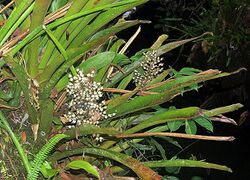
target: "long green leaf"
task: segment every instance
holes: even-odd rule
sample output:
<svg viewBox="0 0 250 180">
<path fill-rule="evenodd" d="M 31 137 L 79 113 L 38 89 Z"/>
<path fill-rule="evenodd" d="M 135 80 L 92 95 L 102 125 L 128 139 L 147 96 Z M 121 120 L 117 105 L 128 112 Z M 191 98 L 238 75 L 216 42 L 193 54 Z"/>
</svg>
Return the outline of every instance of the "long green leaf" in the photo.
<svg viewBox="0 0 250 180">
<path fill-rule="evenodd" d="M 127 1 L 119 2 L 118 2 L 102 6 L 87 10 L 83 12 L 77 13 L 68 17 L 61 19 L 58 20 L 48 25 L 47 28 L 48 29 L 50 30 L 55 28 L 63 24 L 68 22 L 93 13 L 102 11 L 103 10 L 108 10 L 106 9 L 122 6 L 127 4 L 139 2 L 141 4 L 146 2 L 149 0 L 125 0 Z M 26 38 L 21 41 L 16 47 L 12 49 L 10 53 L 11 55 L 15 55 L 20 49 L 36 37 L 37 37 L 44 33 L 43 30 L 42 26 L 40 26 L 38 27 L 28 35 L 27 34 Z"/>
<path fill-rule="evenodd" d="M 120 72 L 115 75 L 111 80 L 111 82 L 104 84 L 104 87 L 111 87 L 113 86 L 120 81 L 125 77 L 132 73 L 132 72 L 140 66 L 140 61 L 144 60 L 141 58 L 137 61 L 136 61 L 133 63 L 124 68 L 124 72 L 122 73 Z M 178 41 L 166 44 L 157 49 L 156 50 L 157 55 L 159 56 L 176 48 L 189 42 L 196 40 L 204 35 L 208 34 L 206 33 L 202 35 L 197 37 L 184 40 L 180 41 Z"/>
<path fill-rule="evenodd" d="M 66 165 L 66 168 L 77 170 L 82 169 L 86 171 L 86 172 L 91 174 L 95 176 L 99 179 L 100 179 L 100 177 L 99 173 L 96 168 L 89 163 L 89 162 L 81 160 L 75 160 L 71 162 Z"/>
<path fill-rule="evenodd" d="M 40 96 L 42 98 L 40 99 L 45 99 L 49 97 L 52 89 L 53 89 L 56 84 L 67 70 L 79 59 L 82 55 L 92 48 L 94 48 L 98 46 L 104 42 L 109 38 L 107 37 L 103 37 L 102 39 L 94 40 L 84 45 L 74 54 L 74 58 L 71 58 L 71 56 L 69 53 L 69 59 L 62 65 L 60 67 L 53 75 L 49 81 L 43 89 Z M 41 81 L 44 83 L 45 83 L 47 79 L 45 79 Z M 79 55 L 76 55 L 77 54 Z"/>
<path fill-rule="evenodd" d="M 25 71 L 23 67 L 17 63 L 15 62 L 18 60 L 16 60 L 10 56 L 5 56 L 4 59 L 11 68 L 11 69 L 18 81 L 20 85 L 24 95 L 25 101 L 29 114 L 31 121 L 32 124 L 37 124 L 38 120 L 36 108 L 34 106 L 34 102 L 32 92 L 32 90 L 30 86 L 30 82 L 28 80 L 29 78 Z"/>
<path fill-rule="evenodd" d="M 187 107 L 189 108 L 184 108 L 180 109 L 170 110 L 163 113 L 157 114 L 142 122 L 126 131 L 124 132 L 127 133 L 134 133 L 146 128 L 156 125 L 164 123 L 169 121 L 178 120 L 186 120 L 191 119 L 194 117 L 200 116 L 200 109 L 196 107 Z"/>
<path fill-rule="evenodd" d="M 28 174 L 31 170 L 31 166 L 28 160 L 26 153 L 25 154 L 24 150 L 18 140 L 15 134 L 12 130 L 9 124 L 2 111 L 0 111 L 0 127 L 5 129 L 8 133 L 12 140 L 14 144 L 15 145 L 24 166 Z"/>
<path fill-rule="evenodd" d="M 232 173 L 232 169 L 226 166 L 222 165 L 214 164 L 215 163 L 210 163 L 202 161 L 191 160 L 181 159 L 172 159 L 174 160 L 169 160 L 153 161 L 143 162 L 144 165 L 149 167 L 151 168 L 168 167 L 188 167 L 212 169 L 218 170 L 225 171 Z M 114 167 L 110 170 L 114 173 L 119 172 L 125 170 L 120 167 Z"/>
<path fill-rule="evenodd" d="M 141 110 L 153 107 L 154 106 L 161 104 L 170 100 L 174 97 L 180 93 L 180 91 L 171 91 L 169 92 L 155 94 L 144 96 L 138 96 L 128 101 L 108 110 L 107 112 L 110 113 L 114 113 L 117 115 L 114 117 L 118 117 L 135 112 Z"/>
<path fill-rule="evenodd" d="M 91 15 L 90 18 L 87 18 L 86 21 L 82 22 L 75 28 L 73 32 L 72 33 L 69 29 L 69 33 L 70 35 L 68 40 L 65 39 L 65 40 L 61 42 L 64 48 L 66 49 L 75 48 L 81 45 L 95 33 L 105 25 L 118 16 L 122 13 L 129 9 L 142 3 L 143 3 L 144 0 L 139 0 L 141 1 L 132 2 L 131 0 L 131 4 L 125 4 L 121 6 L 118 6 L 114 8 L 108 9 L 104 12 L 97 16 L 91 24 L 87 24 L 95 17 L 96 14 Z M 58 56 L 58 52 L 54 52 L 50 57 L 50 61 L 54 63 L 54 59 Z M 105 2 L 108 3 L 112 4 L 110 0 L 109 0 Z M 104 5 L 97 6 L 97 7 L 101 7 L 106 6 L 106 4 Z M 102 1 L 100 2 L 104 2 L 106 1 Z"/>
<path fill-rule="evenodd" d="M 230 73 L 221 73 L 220 71 L 216 70 L 209 70 L 196 74 L 187 76 L 183 76 L 175 79 L 168 80 L 164 83 L 162 83 L 162 85 L 155 88 L 151 89 L 151 91 L 158 92 L 169 91 L 183 88 L 191 86 L 194 84 L 195 84 L 218 78 L 231 75 Z"/>
<path fill-rule="evenodd" d="M 130 98 L 136 94 L 139 90 L 140 89 L 134 89 L 136 90 L 131 91 L 133 92 L 127 93 L 123 95 L 118 96 L 109 101 L 108 106 L 109 109 L 111 109 L 115 107 L 120 105 L 120 104 L 124 103 Z"/>
<path fill-rule="evenodd" d="M 109 128 L 99 127 L 94 125 L 88 124 L 84 124 L 76 128 L 73 128 L 65 132 L 65 133 L 70 139 L 74 139 L 76 136 L 77 135 L 81 136 L 88 135 L 97 134 L 114 135 L 121 133 L 113 128 Z"/>
<path fill-rule="evenodd" d="M 48 9 L 50 5 L 52 0 L 36 0 L 35 3 L 33 11 L 31 17 L 31 24 L 29 30 L 32 31 L 39 26 L 43 25 L 44 19 Z M 38 61 L 39 52 L 39 48 L 37 48 L 37 43 L 38 45 L 40 41 L 40 37 L 38 37 L 30 43 L 28 47 L 28 56 L 27 67 L 29 75 L 34 78 L 36 75 L 37 77 L 38 69 L 38 65 L 39 59 Z"/>
<path fill-rule="evenodd" d="M 174 160 L 168 160 L 145 162 L 144 165 L 145 165 L 152 168 L 161 167 L 193 167 L 200 168 L 215 169 L 230 172 L 232 172 L 231 168 L 229 168 L 226 166 L 210 163 L 202 161 L 188 160 L 180 159 L 176 159 Z"/>
<path fill-rule="evenodd" d="M 98 13 L 99 12 L 85 16 L 82 17 L 73 21 L 70 21 L 58 27 L 55 32 L 55 36 L 62 45 L 62 47 L 66 49 L 66 46 L 63 45 L 73 36 L 72 33 L 73 32 L 78 30 L 79 31 L 89 23 Z M 80 12 L 84 12 L 84 11 L 95 7 L 93 1 L 89 1 L 83 0 L 85 1 L 74 1 L 66 15 L 63 17 L 66 18 Z M 52 62 L 53 59 L 59 55 L 59 53 L 56 49 L 53 43 L 49 42 L 44 54 L 41 60 L 41 64 L 39 65 L 39 69 L 44 70 L 48 62 Z"/>
<path fill-rule="evenodd" d="M 111 63 L 113 63 L 115 59 L 119 59 L 119 61 L 128 60 L 128 59 L 125 55 L 119 54 L 112 52 L 102 52 L 104 53 L 100 53 L 88 59 L 79 65 L 78 68 L 83 70 L 84 73 L 86 73 L 91 69 L 89 68 L 93 68 L 97 71 L 105 66 L 111 65 Z"/>
<path fill-rule="evenodd" d="M 106 37 L 108 37 L 107 38 L 124 29 L 135 25 L 141 22 L 141 21 L 127 21 L 119 23 L 118 23 L 112 27 L 104 30 L 102 31 L 94 38 L 85 43 L 84 47 L 84 51 L 88 51 L 92 49 L 94 48 L 92 47 L 99 47 L 96 45 L 101 45 L 99 44 L 95 45 L 93 44 L 90 49 L 86 49 L 86 44 L 90 43 L 91 42 L 99 42 L 98 39 L 101 40 Z M 64 59 L 59 56 L 56 61 L 52 64 L 50 64 L 40 76 L 39 78 L 40 80 L 38 81 L 42 82 L 45 81 L 50 78 L 50 77 L 54 72 L 60 65 L 62 62 L 63 64 Z M 72 48 L 67 51 L 67 54 L 71 57 L 78 56 L 81 52 L 82 54 L 82 47 L 78 47 L 76 48 Z M 105 60 L 107 61 L 103 61 L 106 59 L 102 59 L 102 61 L 102 63 L 100 61 L 99 65 L 102 65 L 104 62 L 106 66 L 107 65 L 110 63 L 108 63 L 110 59 Z M 88 64 L 88 63 L 92 64 L 92 61 L 87 61 L 82 64 Z M 83 66 L 85 65 L 80 65 L 80 69 L 81 67 L 81 66 L 85 67 Z M 118 55 L 121 56 L 123 55 Z"/>
<path fill-rule="evenodd" d="M 108 150 L 97 148 L 78 148 L 80 149 L 75 149 L 61 153 L 55 153 L 52 157 L 53 160 L 59 160 L 63 158 L 78 154 L 86 153 L 87 154 L 105 157 L 116 161 L 126 166 L 132 170 L 137 174 L 139 178 L 146 180 L 150 180 L 153 179 L 158 180 L 156 179 L 161 179 L 161 176 L 160 176 L 155 172 L 151 169 L 145 166 L 141 163 L 135 159 L 127 155 Z"/>
<path fill-rule="evenodd" d="M 175 41 L 175 42 L 168 43 L 162 46 L 156 50 L 158 56 L 159 56 L 176 48 L 187 43 L 198 39 L 206 35 L 210 35 L 212 34 L 208 32 L 206 33 L 205 33 L 199 36 L 192 38 L 179 41 Z"/>
<path fill-rule="evenodd" d="M 13 33 L 20 25 L 30 14 L 32 12 L 34 5 L 34 3 L 30 5 L 27 9 L 19 18 L 13 25 L 8 32 L 7 32 L 5 37 L 4 38 L 3 40 L 2 38 L 2 42 L 5 42 Z M 10 17 L 8 20 L 9 22 L 9 20 L 11 21 Z"/>
<path fill-rule="evenodd" d="M 52 126 L 52 123 L 54 115 L 54 104 L 52 100 L 50 99 L 46 99 L 42 101 L 40 101 L 41 110 L 40 113 L 41 115 L 39 123 L 39 131 L 42 132 L 43 136 L 42 138 L 44 139 L 44 138 L 48 137 L 50 131 Z"/>
<path fill-rule="evenodd" d="M 27 9 L 29 8 L 33 1 L 34 0 L 23 0 L 20 4 L 18 8 L 17 8 L 13 11 L 8 19 L 7 23 L 1 28 L 0 33 L 0 46 L 2 46 L 4 42 L 8 39 L 11 34 L 10 33 L 7 37 L 6 35 L 10 30 L 13 26 L 18 20 L 26 10 Z"/>
</svg>

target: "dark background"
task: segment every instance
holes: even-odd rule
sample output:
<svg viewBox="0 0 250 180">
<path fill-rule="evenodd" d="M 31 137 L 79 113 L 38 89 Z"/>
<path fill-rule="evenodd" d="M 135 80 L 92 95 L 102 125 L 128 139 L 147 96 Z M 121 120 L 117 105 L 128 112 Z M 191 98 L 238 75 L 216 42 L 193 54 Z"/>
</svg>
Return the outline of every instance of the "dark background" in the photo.
<svg viewBox="0 0 250 180">
<path fill-rule="evenodd" d="M 191 154 L 196 156 L 199 159 L 204 159 L 208 162 L 223 164 L 233 169 L 233 174 L 221 171 L 191 168 L 182 168 L 179 175 L 174 175 L 182 179 L 190 179 L 194 176 L 198 176 L 208 180 L 215 180 L 219 179 L 224 180 L 236 180 L 234 179 L 246 180 L 250 179 L 250 125 L 249 116 L 247 116 L 245 121 L 241 126 L 236 126 L 218 123 L 214 123 L 214 135 L 235 136 L 236 140 L 232 142 L 196 141 L 185 140 L 181 142 L 184 148 L 178 155 L 179 158 L 189 158 Z M 232 104 L 235 103 L 242 103 L 245 107 L 235 112 L 227 114 L 225 116 L 232 118 L 238 123 L 241 114 L 249 109 L 250 78 L 248 70 L 238 74 L 225 78 L 208 82 L 198 92 L 190 92 L 181 97 L 176 98 L 173 104 L 178 108 L 188 106 L 199 106 L 203 108 L 209 109 Z M 132 54 L 142 49 L 150 46 L 156 40 L 158 36 L 164 33 L 161 28 L 156 29 L 155 27 L 158 22 L 157 15 L 159 15 L 157 9 L 161 4 L 156 1 L 151 1 L 143 6 L 138 8 L 130 18 L 133 19 L 152 20 L 152 24 L 146 24 L 142 25 L 142 31 L 133 43 L 133 48 L 129 49 L 129 54 Z M 168 67 L 169 65 L 178 70 L 186 66 L 198 68 L 196 65 L 188 63 L 187 59 L 193 44 L 191 43 L 181 52 L 185 52 L 176 61 L 180 48 L 164 55 L 165 61 L 165 66 Z M 213 68 L 231 72 L 241 67 L 249 68 L 250 59 L 248 55 L 241 59 L 237 59 L 235 63 L 228 67 L 223 66 L 219 67 L 214 66 Z M 135 32 L 137 28 L 132 28 L 119 34 L 119 37 L 127 39 Z M 182 34 L 178 31 L 173 30 L 168 32 L 170 41 L 176 38 Z M 180 14 L 180 18 L 185 19 L 184 23 L 188 25 L 189 21 L 188 18 L 192 18 L 192 16 L 189 12 Z M 209 1 L 203 1 L 203 7 L 208 9 L 211 8 Z M 199 68 L 204 70 L 208 68 L 206 65 L 199 65 Z M 205 103 L 208 98 L 212 99 L 207 104 Z"/>
</svg>

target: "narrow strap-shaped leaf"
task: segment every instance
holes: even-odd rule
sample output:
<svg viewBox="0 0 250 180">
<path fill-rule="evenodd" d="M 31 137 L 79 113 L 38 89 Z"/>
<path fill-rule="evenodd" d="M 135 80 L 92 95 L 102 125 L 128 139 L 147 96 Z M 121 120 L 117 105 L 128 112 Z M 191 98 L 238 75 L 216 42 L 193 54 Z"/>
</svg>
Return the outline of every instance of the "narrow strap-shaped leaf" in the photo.
<svg viewBox="0 0 250 180">
<path fill-rule="evenodd" d="M 52 41 L 55 45 L 62 55 L 64 59 L 64 60 L 68 60 L 68 55 L 66 51 L 61 44 L 56 38 L 50 30 L 46 29 L 46 27 L 47 26 L 43 25 L 43 28 L 48 35 L 51 39 Z M 74 70 L 74 66 L 71 66 L 70 69 L 73 75 L 76 76 L 76 73 L 77 75 L 75 68 Z"/>
<path fill-rule="evenodd" d="M 58 49 L 63 56 L 66 61 L 68 58 L 67 52 L 66 51 L 61 44 L 56 38 L 51 31 L 47 29 L 45 25 L 43 25 L 43 28 L 52 41 Z"/>
<path fill-rule="evenodd" d="M 166 44 L 162 46 L 155 51 L 157 51 L 157 55 L 159 56 L 176 48 L 187 43 L 198 39 L 206 35 L 211 35 L 211 33 L 209 32 L 207 32 L 199 36 L 193 38 L 182 40 L 169 43 Z"/>
<path fill-rule="evenodd" d="M 200 109 L 196 107 L 189 107 L 187 108 L 178 109 L 174 110 L 171 110 L 158 114 L 155 115 L 133 127 L 126 131 L 124 132 L 127 133 L 132 133 L 137 132 L 148 127 L 149 127 L 160 124 L 170 121 L 175 120 L 187 120 L 201 115 Z"/>
<path fill-rule="evenodd" d="M 159 37 L 158 38 L 151 47 L 153 49 L 157 49 L 161 47 L 163 43 L 168 37 L 168 35 L 164 34 Z"/>
<path fill-rule="evenodd" d="M 41 133 L 39 134 L 44 134 L 42 138 L 44 138 L 48 137 L 50 131 L 52 126 L 52 123 L 54 115 L 54 104 L 52 100 L 50 99 L 45 99 L 47 100 L 40 101 L 41 107 L 40 107 L 42 111 L 40 113 L 41 115 L 39 123 L 39 130 Z"/>
<path fill-rule="evenodd" d="M 126 43 L 126 42 L 127 41 L 120 39 L 118 40 L 113 44 L 109 50 L 110 51 L 114 52 L 118 52 L 121 46 Z"/>
<path fill-rule="evenodd" d="M 33 11 L 31 17 L 31 24 L 29 30 L 32 31 L 39 26 L 43 25 L 44 19 L 50 4 L 52 0 L 36 0 L 35 3 Z M 39 48 L 37 48 L 37 44 L 38 45 L 40 41 L 40 37 L 38 37 L 30 43 L 28 47 L 28 56 L 27 67 L 29 75 L 34 78 L 36 75 L 37 77 L 38 69 L 38 62 L 39 62 L 38 58 L 39 52 Z"/>
<path fill-rule="evenodd" d="M 96 15 L 92 14 L 85 17 L 85 16 L 78 19 L 74 21 L 70 21 L 58 27 L 54 32 L 55 36 L 61 44 L 64 44 L 64 40 L 65 42 L 67 40 L 66 35 L 67 32 L 71 38 L 72 37 L 72 33 L 69 28 L 72 26 L 74 26 L 73 30 L 74 29 L 77 29 L 81 27 L 75 25 L 79 24 L 82 26 L 87 25 L 88 21 L 84 22 L 82 22 L 86 20 L 82 20 L 90 16 L 96 17 L 94 16 Z M 49 42 L 41 60 L 41 64 L 40 62 L 39 67 L 40 70 L 44 70 L 46 66 L 50 59 L 52 59 L 53 54 L 57 54 L 55 55 L 58 56 L 58 52 L 55 49 L 55 47 L 53 43 L 51 42 Z M 90 8 L 92 8 L 87 5 L 91 2 L 88 0 L 83 0 L 79 1 L 73 1 L 73 3 L 68 11 L 64 17 L 68 17 L 86 9 Z M 91 18 L 88 19 L 91 20 Z"/>
<path fill-rule="evenodd" d="M 147 86 L 150 85 L 152 85 L 163 81 L 169 74 L 171 70 L 169 69 L 166 70 L 161 73 L 154 79 L 147 84 Z"/>
<path fill-rule="evenodd" d="M 126 89 L 126 88 L 132 80 L 133 78 L 133 74 L 131 74 L 129 75 L 122 80 L 117 87 L 119 89 Z"/>
<path fill-rule="evenodd" d="M 79 46 L 88 39 L 95 33 L 104 26 L 122 13 L 129 9 L 130 9 L 142 3 L 146 0 L 138 0 L 136 1 L 131 1 L 131 3 L 124 3 L 127 1 L 121 1 L 125 4 L 116 7 L 114 8 L 107 9 L 96 17 L 94 16 L 98 15 L 95 13 L 87 17 L 71 32 L 69 28 L 69 33 L 70 35 L 68 40 L 65 39 L 61 42 L 64 48 L 67 49 L 71 48 L 75 48 Z M 54 59 L 58 57 L 58 52 L 54 51 L 50 58 L 50 62 L 54 62 Z M 96 8 L 108 6 L 109 4 L 100 5 L 103 3 L 100 3 Z M 110 2 L 110 5 L 115 4 L 118 2 L 112 3 L 111 3 L 113 0 L 111 1 L 109 0 Z M 90 25 L 89 23 L 93 18 L 95 20 L 93 20 Z M 88 10 L 86 7 L 86 11 Z"/>
<path fill-rule="evenodd" d="M 67 157 L 77 154 L 81 154 L 84 153 L 92 155 L 100 156 L 108 158 L 116 161 L 126 166 L 132 170 L 137 174 L 140 179 L 147 180 L 152 180 L 152 179 L 156 180 L 161 179 L 161 175 L 160 177 L 156 172 L 149 168 L 145 166 L 140 162 L 133 158 L 127 155 L 120 153 L 108 150 L 97 148 L 78 148 L 80 149 L 69 150 L 71 151 L 66 151 L 63 153 L 58 153 L 54 154 L 52 158 L 54 160 L 58 160 Z"/>
<path fill-rule="evenodd" d="M 28 160 L 26 153 L 25 154 L 24 150 L 18 140 L 15 134 L 12 130 L 9 124 L 2 111 L 0 111 L 0 126 L 6 130 L 11 138 L 14 144 L 15 145 L 21 159 L 28 174 L 31 170 L 31 166 Z"/>
<path fill-rule="evenodd" d="M 103 38 L 96 40 L 90 41 L 92 42 L 87 43 L 80 48 L 82 49 L 78 49 L 78 51 L 74 53 L 78 53 L 79 55 L 71 59 L 69 54 L 69 60 L 67 61 L 62 65 L 60 67 L 53 75 L 49 81 L 46 85 L 42 90 L 40 97 L 41 99 L 45 99 L 49 97 L 52 89 L 53 89 L 56 84 L 60 79 L 65 72 L 67 72 L 68 69 L 85 53 L 92 48 L 93 48 L 97 47 L 108 39 L 108 37 L 103 37 Z"/>
<path fill-rule="evenodd" d="M 7 40 L 11 34 L 9 34 L 9 36 L 6 36 L 6 35 L 16 22 L 26 10 L 28 8 L 29 8 L 33 1 L 34 0 L 24 0 L 20 3 L 19 7 L 12 12 L 8 20 L 5 25 L 1 28 L 0 33 L 0 45 L 1 47 L 6 40 Z"/>
<path fill-rule="evenodd" d="M 220 71 L 216 70 L 206 70 L 208 71 L 203 71 L 203 72 L 192 75 L 179 77 L 175 79 L 171 79 L 161 83 L 163 85 L 150 89 L 155 92 L 169 91 L 177 89 L 179 89 L 190 86 L 191 85 L 203 82 L 221 77 L 228 76 L 231 74 L 229 73 L 221 73 Z"/>
<path fill-rule="evenodd" d="M 113 108 L 121 104 L 122 103 L 126 102 L 127 100 L 128 102 L 128 99 L 135 95 L 139 90 L 140 89 L 136 89 L 132 91 L 132 92 L 124 94 L 125 95 L 121 95 L 114 98 L 109 101 L 108 106 L 109 109 Z"/>
<path fill-rule="evenodd" d="M 15 23 L 14 23 L 10 29 L 6 34 L 6 35 L 2 40 L 2 42 L 5 42 L 13 33 L 25 19 L 29 16 L 33 9 L 34 5 L 34 3 L 30 5 L 25 11 L 25 13 L 24 11 Z M 8 21 L 12 21 L 13 20 L 9 18 Z"/>
<path fill-rule="evenodd" d="M 232 169 L 226 166 L 212 163 L 201 161 L 194 160 L 180 159 L 171 159 L 173 160 L 169 160 L 153 161 L 143 162 L 144 165 L 151 168 L 168 167 L 188 167 L 212 169 L 218 170 L 225 171 L 232 173 Z M 116 173 L 123 170 L 121 167 L 114 167 L 110 170 L 114 173 Z"/>
<path fill-rule="evenodd" d="M 69 136 L 69 139 L 74 139 L 76 136 L 76 131 L 78 135 L 79 133 L 79 136 L 89 135 L 96 134 L 114 135 L 121 133 L 113 128 L 111 128 L 99 127 L 94 125 L 88 124 L 83 124 L 76 128 L 73 128 L 65 132 L 65 134 Z"/>
<path fill-rule="evenodd" d="M 52 29 L 57 27 L 60 26 L 60 25 L 68 22 L 79 18 L 93 13 L 101 11 L 107 9 L 120 6 L 134 2 L 140 1 L 141 3 L 141 4 L 146 2 L 149 0 L 129 0 L 122 2 L 118 2 L 95 8 L 82 12 L 76 14 L 68 17 L 66 18 L 60 19 L 52 23 L 47 26 L 48 29 Z M 38 27 L 28 35 L 27 35 L 25 39 L 24 39 L 16 46 L 11 51 L 11 55 L 14 55 L 29 42 L 36 37 L 42 34 L 43 34 L 43 32 L 42 25 Z"/>
<path fill-rule="evenodd" d="M 226 113 L 232 112 L 237 110 L 243 107 L 243 105 L 239 103 L 235 103 L 237 104 L 234 104 L 227 106 L 217 108 L 210 110 L 204 110 L 204 115 L 208 116 L 209 117 L 216 116 Z"/>
<path fill-rule="evenodd" d="M 25 102 L 28 110 L 31 121 L 32 124 L 36 124 L 38 121 L 37 112 L 34 106 L 33 102 L 34 102 L 32 94 L 32 91 L 30 87 L 30 83 L 28 80 L 29 78 L 26 73 L 23 67 L 16 62 L 15 59 L 10 56 L 5 56 L 4 59 L 8 64 L 11 68 L 11 69 L 18 81 L 20 85 L 23 92 L 25 98 Z"/>
<path fill-rule="evenodd" d="M 170 100 L 181 93 L 177 90 L 175 91 L 171 91 L 157 94 L 153 94 L 145 96 L 138 96 L 113 108 L 109 109 L 108 109 L 107 113 L 114 113 L 117 115 L 114 117 L 118 117 L 138 111 L 143 109 L 150 108 L 153 106 L 161 104 Z"/>
</svg>

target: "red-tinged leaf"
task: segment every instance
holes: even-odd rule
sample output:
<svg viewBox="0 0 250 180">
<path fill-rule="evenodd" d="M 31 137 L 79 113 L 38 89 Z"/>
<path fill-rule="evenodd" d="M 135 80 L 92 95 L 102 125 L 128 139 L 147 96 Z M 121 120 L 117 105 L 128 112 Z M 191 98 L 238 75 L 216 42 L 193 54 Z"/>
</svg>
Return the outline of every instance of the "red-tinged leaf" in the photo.
<svg viewBox="0 0 250 180">
<path fill-rule="evenodd" d="M 21 134 L 21 138 L 22 142 L 26 142 L 27 138 L 26 132 L 24 131 L 22 131 Z"/>
<path fill-rule="evenodd" d="M 78 149 L 71 150 L 69 151 L 65 151 L 62 153 L 55 153 L 53 157 L 52 156 L 52 160 L 58 160 L 67 157 L 77 154 L 81 154 L 84 153 L 92 155 L 105 157 L 116 161 L 126 166 L 132 170 L 137 174 L 140 179 L 147 180 L 160 180 L 163 178 L 151 169 L 143 165 L 144 164 L 135 159 L 125 154 L 119 153 L 117 152 L 104 149 L 96 148 L 80 148 Z"/>
</svg>

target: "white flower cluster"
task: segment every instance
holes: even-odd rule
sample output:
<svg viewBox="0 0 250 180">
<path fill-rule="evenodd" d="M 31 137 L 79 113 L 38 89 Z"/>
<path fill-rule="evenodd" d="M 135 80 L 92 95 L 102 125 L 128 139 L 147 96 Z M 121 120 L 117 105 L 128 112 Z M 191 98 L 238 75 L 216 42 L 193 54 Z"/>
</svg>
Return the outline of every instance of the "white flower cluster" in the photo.
<svg viewBox="0 0 250 180">
<path fill-rule="evenodd" d="M 69 98 L 70 96 L 70 100 L 68 103 L 69 112 L 65 116 L 67 120 L 71 125 L 69 127 L 77 125 L 81 125 L 85 123 L 88 124 L 99 125 L 100 120 L 109 118 L 114 116 L 116 114 L 107 114 L 106 111 L 107 106 L 105 105 L 105 101 L 101 101 L 103 94 L 103 88 L 100 83 L 94 82 L 93 78 L 96 72 L 93 70 L 85 76 L 82 71 L 78 70 L 76 76 L 69 75 L 69 83 L 67 87 L 67 91 Z M 101 137 L 96 135 L 96 140 L 100 141 Z"/>
<path fill-rule="evenodd" d="M 164 59 L 157 56 L 157 55 L 156 51 L 149 51 L 149 52 L 142 54 L 144 55 L 144 59 L 140 64 L 140 65 L 142 68 L 142 72 L 135 70 L 134 72 L 134 76 L 133 78 L 136 85 L 139 86 L 143 87 L 149 82 L 155 78 L 163 69 L 163 63 L 159 63 Z"/>
</svg>

